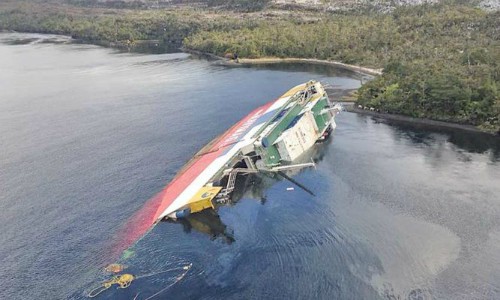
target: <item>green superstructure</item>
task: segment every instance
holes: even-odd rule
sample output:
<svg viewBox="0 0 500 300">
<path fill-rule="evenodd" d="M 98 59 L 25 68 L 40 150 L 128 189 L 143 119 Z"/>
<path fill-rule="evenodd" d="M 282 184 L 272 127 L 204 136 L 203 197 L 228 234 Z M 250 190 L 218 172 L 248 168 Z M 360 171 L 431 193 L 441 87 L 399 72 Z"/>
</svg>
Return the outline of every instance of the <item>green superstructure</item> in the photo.
<svg viewBox="0 0 500 300">
<path fill-rule="evenodd" d="M 328 97 L 322 85 L 318 82 L 311 81 L 300 86 L 293 90 L 286 100 L 287 102 L 283 109 L 276 114 L 257 134 L 260 135 L 255 145 L 256 152 L 261 158 L 266 167 L 271 168 L 280 164 L 284 161 L 291 161 L 313 145 L 325 132 L 331 126 L 335 126 L 333 119 L 334 113 L 330 108 Z"/>
</svg>

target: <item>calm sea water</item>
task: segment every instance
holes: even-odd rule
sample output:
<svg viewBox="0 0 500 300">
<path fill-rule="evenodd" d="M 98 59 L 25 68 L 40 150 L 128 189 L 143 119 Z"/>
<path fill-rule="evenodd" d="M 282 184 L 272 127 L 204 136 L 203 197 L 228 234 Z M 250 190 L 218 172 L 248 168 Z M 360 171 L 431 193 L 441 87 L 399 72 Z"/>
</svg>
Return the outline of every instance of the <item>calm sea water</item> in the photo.
<svg viewBox="0 0 500 300">
<path fill-rule="evenodd" d="M 155 55 L 119 53 L 95 46 L 68 44 L 65 37 L 0 33 L 0 299 L 82 299 L 100 282 L 109 278 L 102 270 L 105 265 L 118 260 L 128 266 L 127 272 L 140 276 L 127 290 L 110 289 L 101 294 L 104 299 L 144 299 L 160 292 L 155 299 L 500 299 L 500 142 L 498 138 L 452 130 L 448 131 L 387 122 L 356 114 L 343 113 L 337 117 L 338 127 L 332 140 L 314 149 L 317 168 L 296 173 L 293 177 L 315 193 L 313 197 L 290 182 L 268 177 L 255 177 L 239 184 L 248 186 L 237 204 L 219 209 L 219 215 L 206 214 L 183 224 L 161 223 L 128 251 L 126 259 L 119 260 L 114 244 L 133 227 L 122 227 L 166 185 L 184 163 L 201 147 L 256 107 L 275 98 L 292 86 L 311 79 L 321 80 L 337 94 L 360 85 L 360 75 L 323 67 L 300 65 L 281 65 L 253 68 L 228 68 L 181 53 Z M 183 279 L 176 282 L 186 264 L 193 264 Z"/>
</svg>

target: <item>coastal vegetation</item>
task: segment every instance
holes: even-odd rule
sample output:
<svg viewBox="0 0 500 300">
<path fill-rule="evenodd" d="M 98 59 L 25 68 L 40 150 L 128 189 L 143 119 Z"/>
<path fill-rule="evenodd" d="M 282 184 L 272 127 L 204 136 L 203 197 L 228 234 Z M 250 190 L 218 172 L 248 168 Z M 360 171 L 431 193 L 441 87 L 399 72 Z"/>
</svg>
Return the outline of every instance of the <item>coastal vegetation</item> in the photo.
<svg viewBox="0 0 500 300">
<path fill-rule="evenodd" d="M 244 0 L 225 1 L 224 9 L 210 7 L 219 5 L 218 0 L 209 0 L 203 8 L 189 8 L 184 6 L 167 9 L 127 9 L 93 8 L 70 5 L 43 5 L 29 2 L 13 5 L 0 5 L 0 29 L 34 32 L 65 34 L 84 41 L 109 46 L 131 48 L 146 41 L 151 41 L 163 50 L 173 49 L 181 47 L 222 56 L 229 51 L 248 58 L 279 57 L 313 58 L 384 69 L 383 74 L 364 84 L 358 94 L 357 104 L 386 112 L 473 125 L 490 132 L 499 132 L 500 126 L 500 13 L 484 11 L 474 7 L 451 2 L 396 8 L 390 12 L 382 13 L 370 9 L 338 12 L 259 10 L 267 5 L 268 1 L 258 1 L 259 6 L 251 6 Z"/>
<path fill-rule="evenodd" d="M 258 27 L 226 31 L 203 31 L 186 38 L 184 42 L 187 47 L 220 55 L 228 51 L 236 52 L 243 57 L 310 57 L 384 69 L 382 75 L 367 83 L 359 90 L 358 104 L 392 113 L 476 125 L 486 130 L 498 131 L 500 110 L 500 46 L 499 41 L 500 13 L 487 13 L 475 8 L 460 6 L 426 5 L 409 8 L 402 7 L 389 14 L 367 14 L 331 16 L 309 22 L 286 20 L 261 22 Z"/>
</svg>

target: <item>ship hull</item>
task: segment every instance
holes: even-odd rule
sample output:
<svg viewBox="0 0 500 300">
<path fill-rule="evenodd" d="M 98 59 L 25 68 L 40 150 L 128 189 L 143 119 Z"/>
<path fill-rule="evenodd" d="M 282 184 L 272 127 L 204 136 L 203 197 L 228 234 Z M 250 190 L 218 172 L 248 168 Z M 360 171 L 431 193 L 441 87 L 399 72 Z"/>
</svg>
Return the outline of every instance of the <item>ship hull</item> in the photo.
<svg viewBox="0 0 500 300">
<path fill-rule="evenodd" d="M 165 188 L 161 193 L 162 200 L 155 215 L 155 220 L 160 220 L 166 218 L 176 219 L 206 208 L 214 207 L 212 203 L 222 197 L 227 197 L 233 188 L 235 177 L 238 173 L 254 173 L 264 169 L 268 171 L 286 161 L 292 161 L 314 145 L 334 123 L 333 118 L 335 114 L 327 109 L 330 104 L 327 96 L 322 87 L 319 83 L 307 83 L 295 87 L 277 99 L 257 108 L 217 138 L 208 144 L 194 156 Z"/>
</svg>

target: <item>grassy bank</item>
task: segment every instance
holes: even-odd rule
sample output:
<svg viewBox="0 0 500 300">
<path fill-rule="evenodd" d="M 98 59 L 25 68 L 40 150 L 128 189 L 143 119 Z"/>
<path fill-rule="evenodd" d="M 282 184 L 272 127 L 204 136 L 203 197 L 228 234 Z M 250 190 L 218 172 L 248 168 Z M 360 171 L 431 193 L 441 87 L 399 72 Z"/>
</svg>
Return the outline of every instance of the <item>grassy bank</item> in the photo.
<svg viewBox="0 0 500 300">
<path fill-rule="evenodd" d="M 149 40 L 163 50 L 181 47 L 222 56 L 228 52 L 237 53 L 240 58 L 286 58 L 323 60 L 384 70 L 383 74 L 366 84 L 360 89 L 357 102 L 362 105 L 376 108 L 391 113 L 473 125 L 487 131 L 495 132 L 500 129 L 500 56 L 499 43 L 500 13 L 483 11 L 473 7 L 454 4 L 427 5 L 408 7 L 400 7 L 389 13 L 380 13 L 363 10 L 338 13 L 328 13 L 313 11 L 266 10 L 258 12 L 248 12 L 181 7 L 157 10 L 145 9 L 114 9 L 81 7 L 64 4 L 35 4 L 28 2 L 13 2 L 0 5 L 0 28 L 20 31 L 67 34 L 87 42 L 109 46 L 133 48 Z"/>
</svg>

